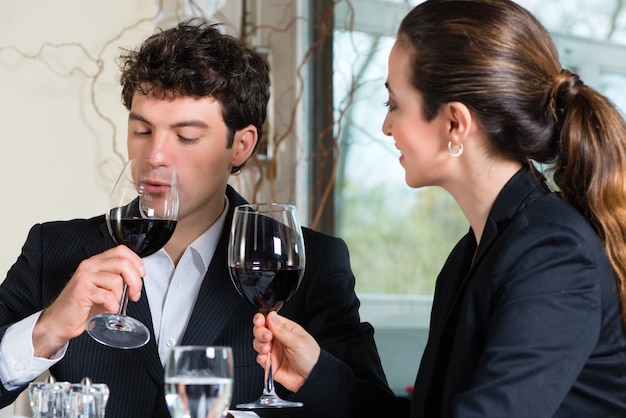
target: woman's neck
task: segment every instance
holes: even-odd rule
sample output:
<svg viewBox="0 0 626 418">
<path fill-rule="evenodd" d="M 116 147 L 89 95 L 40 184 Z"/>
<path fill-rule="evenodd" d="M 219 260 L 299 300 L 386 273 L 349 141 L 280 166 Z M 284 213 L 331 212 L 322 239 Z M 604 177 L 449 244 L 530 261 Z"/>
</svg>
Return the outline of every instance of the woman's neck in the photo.
<svg viewBox="0 0 626 418">
<path fill-rule="evenodd" d="M 476 238 L 477 244 L 479 244 L 483 233 L 487 218 L 497 197 L 504 186 L 521 167 L 520 163 L 507 160 L 496 160 L 490 159 L 486 161 L 484 159 L 474 164 L 464 164 L 458 172 L 457 179 L 444 186 L 457 202 L 468 220 Z"/>
</svg>

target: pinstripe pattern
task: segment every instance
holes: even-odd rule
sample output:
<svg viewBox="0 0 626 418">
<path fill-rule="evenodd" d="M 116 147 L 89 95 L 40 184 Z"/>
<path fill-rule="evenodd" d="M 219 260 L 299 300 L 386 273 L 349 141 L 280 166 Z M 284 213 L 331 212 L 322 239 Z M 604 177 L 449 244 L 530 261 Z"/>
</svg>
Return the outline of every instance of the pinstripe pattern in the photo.
<svg viewBox="0 0 626 418">
<path fill-rule="evenodd" d="M 299 291 L 280 313 L 299 322 L 316 337 L 324 349 L 350 364 L 358 377 L 384 384 L 384 377 L 373 339 L 373 331 L 369 324 L 360 324 L 358 313 L 359 303 L 354 293 L 354 278 L 350 269 L 347 250 L 344 241 L 304 228 L 307 256 L 307 268 Z M 10 324 L 43 308 L 55 298 L 83 259 L 112 247 L 114 243 L 107 232 L 103 215 L 92 219 L 46 223 L 32 228 L 19 258 L 0 287 L 0 337 Z M 163 370 L 156 347 L 148 303 L 144 293 L 138 303 L 129 303 L 127 313 L 140 320 L 151 329 L 152 339 L 146 346 L 133 350 L 118 350 L 98 344 L 85 333 L 71 341 L 65 357 L 50 370 L 57 379 L 78 382 L 87 375 L 95 382 L 106 382 L 112 391 L 107 407 L 107 415 L 114 418 L 169 417 L 164 401 L 163 384 Z M 256 353 L 252 347 L 252 317 L 257 310 L 239 296 L 230 279 L 226 258 L 229 227 L 223 232 L 199 294 L 181 344 L 200 344 L 227 345 L 233 348 L 235 363 L 235 384 L 233 403 L 254 400 L 262 390 L 263 370 L 256 362 Z M 225 225 L 230 225 L 234 206 L 246 203 L 230 186 L 227 192 L 231 205 Z M 0 407 L 10 404 L 20 391 L 8 392 L 0 387 Z M 290 396 L 278 387 L 279 394 Z"/>
</svg>

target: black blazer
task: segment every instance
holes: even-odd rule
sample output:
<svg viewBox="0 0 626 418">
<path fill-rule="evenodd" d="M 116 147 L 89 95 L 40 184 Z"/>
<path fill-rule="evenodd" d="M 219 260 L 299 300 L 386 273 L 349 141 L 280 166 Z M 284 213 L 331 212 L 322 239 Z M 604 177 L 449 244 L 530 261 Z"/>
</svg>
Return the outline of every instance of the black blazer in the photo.
<svg viewBox="0 0 626 418">
<path fill-rule="evenodd" d="M 307 267 L 298 292 L 280 313 L 302 324 L 319 342 L 323 349 L 349 364 L 356 375 L 386 388 L 386 383 L 373 338 L 373 329 L 369 324 L 360 322 L 358 311 L 359 302 L 354 292 L 354 278 L 350 267 L 347 247 L 342 240 L 304 228 Z M 82 260 L 112 247 L 114 243 L 108 234 L 103 215 L 92 219 L 45 223 L 33 227 L 19 257 L 0 287 L 0 338 L 11 324 L 47 306 L 59 293 Z M 227 190 L 230 208 L 220 240 L 201 287 L 188 324 L 180 344 L 227 345 L 232 347 L 235 361 L 235 380 L 233 404 L 254 400 L 260 395 L 263 383 L 263 369 L 256 362 L 256 354 L 252 346 L 252 318 L 257 310 L 239 296 L 230 279 L 227 263 L 227 242 L 234 207 L 247 202 L 229 186 Z M 164 373 L 153 335 L 147 346 L 132 350 L 120 350 L 100 345 L 85 333 L 70 341 L 65 357 L 49 370 L 60 381 L 79 382 L 85 376 L 108 385 L 111 391 L 106 414 L 114 418 L 169 417 L 164 398 Z M 144 292 L 138 303 L 128 303 L 127 314 L 140 320 L 152 330 L 152 322 L 147 299 Z M 0 407 L 10 404 L 24 388 L 9 392 L 0 387 Z M 279 393 L 286 397 L 298 398 L 291 394 L 278 387 Z"/>
<path fill-rule="evenodd" d="M 522 168 L 503 188 L 490 212 L 479 248 L 471 231 L 454 248 L 437 280 L 428 339 L 415 384 L 410 415 L 404 402 L 389 397 L 369 382 L 359 382 L 348 367 L 331 356 L 323 356 L 300 392 L 302 397 L 317 397 L 315 389 L 326 382 L 344 388 L 343 396 L 332 396 L 319 404 L 330 405 L 343 416 L 378 416 L 423 418 L 446 417 L 532 418 L 553 417 L 608 418 L 626 417 L 626 345 L 620 320 L 615 277 L 602 245 L 597 236 L 580 214 L 554 193 L 547 193 L 540 189 L 529 168 Z M 376 399 L 368 403 L 362 399 Z"/>
</svg>

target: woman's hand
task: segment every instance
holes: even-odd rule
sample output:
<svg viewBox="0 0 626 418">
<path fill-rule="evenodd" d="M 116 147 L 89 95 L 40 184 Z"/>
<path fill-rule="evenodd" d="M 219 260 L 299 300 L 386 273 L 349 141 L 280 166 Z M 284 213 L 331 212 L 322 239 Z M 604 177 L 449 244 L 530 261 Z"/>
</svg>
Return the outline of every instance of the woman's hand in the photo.
<svg viewBox="0 0 626 418">
<path fill-rule="evenodd" d="M 321 349 L 313 337 L 298 324 L 286 318 L 280 316 L 275 312 L 271 312 L 266 316 L 259 313 L 254 316 L 254 348 L 258 353 L 257 362 L 265 367 L 268 355 L 271 350 L 271 359 L 273 367 L 273 378 L 292 392 L 296 392 L 302 386 L 320 357 Z"/>
</svg>

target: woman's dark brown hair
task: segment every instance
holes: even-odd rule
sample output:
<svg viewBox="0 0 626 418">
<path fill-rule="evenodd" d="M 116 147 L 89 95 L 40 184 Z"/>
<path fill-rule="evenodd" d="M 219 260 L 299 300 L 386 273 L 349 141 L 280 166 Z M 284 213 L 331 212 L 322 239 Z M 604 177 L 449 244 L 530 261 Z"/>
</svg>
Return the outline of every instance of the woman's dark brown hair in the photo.
<svg viewBox="0 0 626 418">
<path fill-rule="evenodd" d="M 491 152 L 523 164 L 542 163 L 552 165 L 554 183 L 564 198 L 584 215 L 600 236 L 617 277 L 623 313 L 626 302 L 626 153 L 626 123 L 619 111 L 608 99 L 583 83 L 578 76 L 561 66 L 556 49 L 546 29 L 526 10 L 510 0 L 428 0 L 415 8 L 402 20 L 397 40 L 412 54 L 412 84 L 422 94 L 425 104 L 425 117 L 430 120 L 435 117 L 442 103 L 457 101 L 465 104 L 478 116 L 489 137 Z"/>
</svg>

